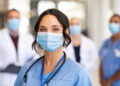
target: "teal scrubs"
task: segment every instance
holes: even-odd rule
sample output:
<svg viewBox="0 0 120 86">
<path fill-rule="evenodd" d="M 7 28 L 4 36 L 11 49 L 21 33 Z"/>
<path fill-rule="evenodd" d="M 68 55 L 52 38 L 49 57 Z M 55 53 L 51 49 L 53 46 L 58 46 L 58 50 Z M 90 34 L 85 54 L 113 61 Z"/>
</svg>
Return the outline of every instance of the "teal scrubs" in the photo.
<svg viewBox="0 0 120 86">
<path fill-rule="evenodd" d="M 48 86 L 92 86 L 90 79 L 87 72 L 86 71 L 81 65 L 75 62 L 73 62 L 69 57 L 65 62 L 65 63 L 57 73 L 48 84 Z M 41 60 L 39 61 L 35 64 L 34 65 L 29 71 L 27 74 L 27 81 L 25 86 L 40 86 L 41 84 L 41 68 L 42 70 Z M 23 77 L 26 71 L 30 66 L 33 62 L 30 62 L 25 65 L 23 67 L 20 72 L 14 85 L 15 86 L 20 86 L 21 84 L 22 82 L 23 84 Z M 49 73 L 45 75 L 43 75 L 43 80 L 45 80 L 45 79 L 49 74 Z"/>
<path fill-rule="evenodd" d="M 108 80 L 109 79 L 113 76 L 114 76 L 114 75 L 120 68 L 120 39 L 118 40 L 117 40 L 115 44 L 112 44 L 112 39 L 111 38 L 107 40 L 103 43 L 102 49 L 101 47 L 99 54 L 102 60 L 103 75 L 104 79 L 104 80 Z M 117 80 L 111 84 L 113 85 L 111 86 L 120 86 L 120 79 L 118 80 Z"/>
</svg>

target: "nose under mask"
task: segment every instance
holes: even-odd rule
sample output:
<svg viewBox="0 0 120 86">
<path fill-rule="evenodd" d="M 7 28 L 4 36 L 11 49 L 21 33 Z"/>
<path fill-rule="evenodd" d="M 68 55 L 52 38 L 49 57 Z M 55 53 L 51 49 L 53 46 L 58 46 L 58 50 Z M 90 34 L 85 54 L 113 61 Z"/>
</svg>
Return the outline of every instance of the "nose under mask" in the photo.
<svg viewBox="0 0 120 86">
<path fill-rule="evenodd" d="M 11 19 L 9 19 L 8 22 L 8 28 L 9 28 L 13 31 L 19 30 L 18 29 L 20 25 L 20 20 L 15 18 Z"/>
<path fill-rule="evenodd" d="M 120 25 L 116 23 L 111 23 L 109 27 L 110 32 L 113 34 L 117 34 L 120 30 Z"/>
<path fill-rule="evenodd" d="M 72 35 L 76 35 L 80 34 L 81 31 L 82 33 L 82 27 L 79 25 L 74 25 L 70 26 L 70 31 Z"/>
</svg>

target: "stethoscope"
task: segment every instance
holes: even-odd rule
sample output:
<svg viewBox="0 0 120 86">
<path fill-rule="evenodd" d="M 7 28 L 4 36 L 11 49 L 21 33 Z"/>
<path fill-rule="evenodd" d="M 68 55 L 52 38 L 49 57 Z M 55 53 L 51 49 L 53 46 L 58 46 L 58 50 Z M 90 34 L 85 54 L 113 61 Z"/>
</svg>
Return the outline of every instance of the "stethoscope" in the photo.
<svg viewBox="0 0 120 86">
<path fill-rule="evenodd" d="M 44 56 L 40 58 L 35 61 L 26 71 L 24 75 L 22 84 L 19 86 L 25 86 L 27 81 L 27 74 L 32 67 L 39 61 L 44 58 Z M 53 77 L 54 77 L 64 64 L 66 59 L 66 53 L 64 51 L 64 57 L 65 57 L 62 64 L 60 66 L 50 78 L 49 78 L 44 86 L 48 86 L 48 84 Z"/>
</svg>

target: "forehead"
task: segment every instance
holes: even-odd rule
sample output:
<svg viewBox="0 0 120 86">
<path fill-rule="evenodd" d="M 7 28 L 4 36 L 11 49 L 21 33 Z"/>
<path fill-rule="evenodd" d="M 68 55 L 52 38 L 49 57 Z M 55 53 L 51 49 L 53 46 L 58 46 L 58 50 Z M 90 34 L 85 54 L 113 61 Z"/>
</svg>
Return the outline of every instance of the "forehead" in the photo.
<svg viewBox="0 0 120 86">
<path fill-rule="evenodd" d="M 70 21 L 71 24 L 80 24 L 80 22 L 81 24 L 80 19 L 76 18 L 71 18 Z"/>
<path fill-rule="evenodd" d="M 111 22 L 117 21 L 120 22 L 120 17 L 116 16 L 115 16 L 111 18 L 110 21 Z"/>
<path fill-rule="evenodd" d="M 20 13 L 16 11 L 10 11 L 9 13 L 8 11 L 7 17 L 15 17 L 13 16 L 17 17 L 15 16 L 20 16 Z"/>
<path fill-rule="evenodd" d="M 49 15 L 45 15 L 42 19 L 40 23 L 40 27 L 42 24 L 42 26 L 46 26 L 57 25 L 62 26 L 60 22 L 58 20 L 56 16 L 48 14 Z"/>
</svg>

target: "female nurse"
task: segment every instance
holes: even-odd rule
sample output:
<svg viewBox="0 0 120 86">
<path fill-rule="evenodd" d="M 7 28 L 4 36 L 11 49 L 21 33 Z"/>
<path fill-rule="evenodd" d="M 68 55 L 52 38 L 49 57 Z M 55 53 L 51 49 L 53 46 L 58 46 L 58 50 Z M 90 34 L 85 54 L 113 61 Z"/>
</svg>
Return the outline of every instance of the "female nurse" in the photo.
<svg viewBox="0 0 120 86">
<path fill-rule="evenodd" d="M 45 54 L 41 57 L 35 61 L 29 62 L 25 65 L 24 65 L 19 74 L 16 81 L 14 86 L 92 86 L 89 78 L 87 73 L 84 69 L 83 67 L 82 67 L 78 64 L 74 62 L 69 58 L 68 59 L 63 49 L 63 47 L 67 47 L 70 43 L 71 41 L 69 36 L 69 23 L 68 19 L 63 13 L 56 9 L 49 9 L 45 11 L 39 16 L 39 17 L 35 26 L 36 36 L 36 38 L 33 44 L 33 47 L 37 50 L 43 49 Z M 40 45 L 39 46 L 40 49 L 36 49 L 36 45 Z M 38 52 L 40 52 L 39 50 Z"/>
<path fill-rule="evenodd" d="M 101 85 L 104 86 L 120 86 L 120 16 L 118 15 L 113 15 L 110 20 L 110 24 L 109 29 L 111 32 L 112 33 L 112 37 L 111 37 L 104 42 L 102 48 L 100 50 L 100 54 L 99 52 L 101 59 L 100 73 L 100 77 Z"/>
</svg>

